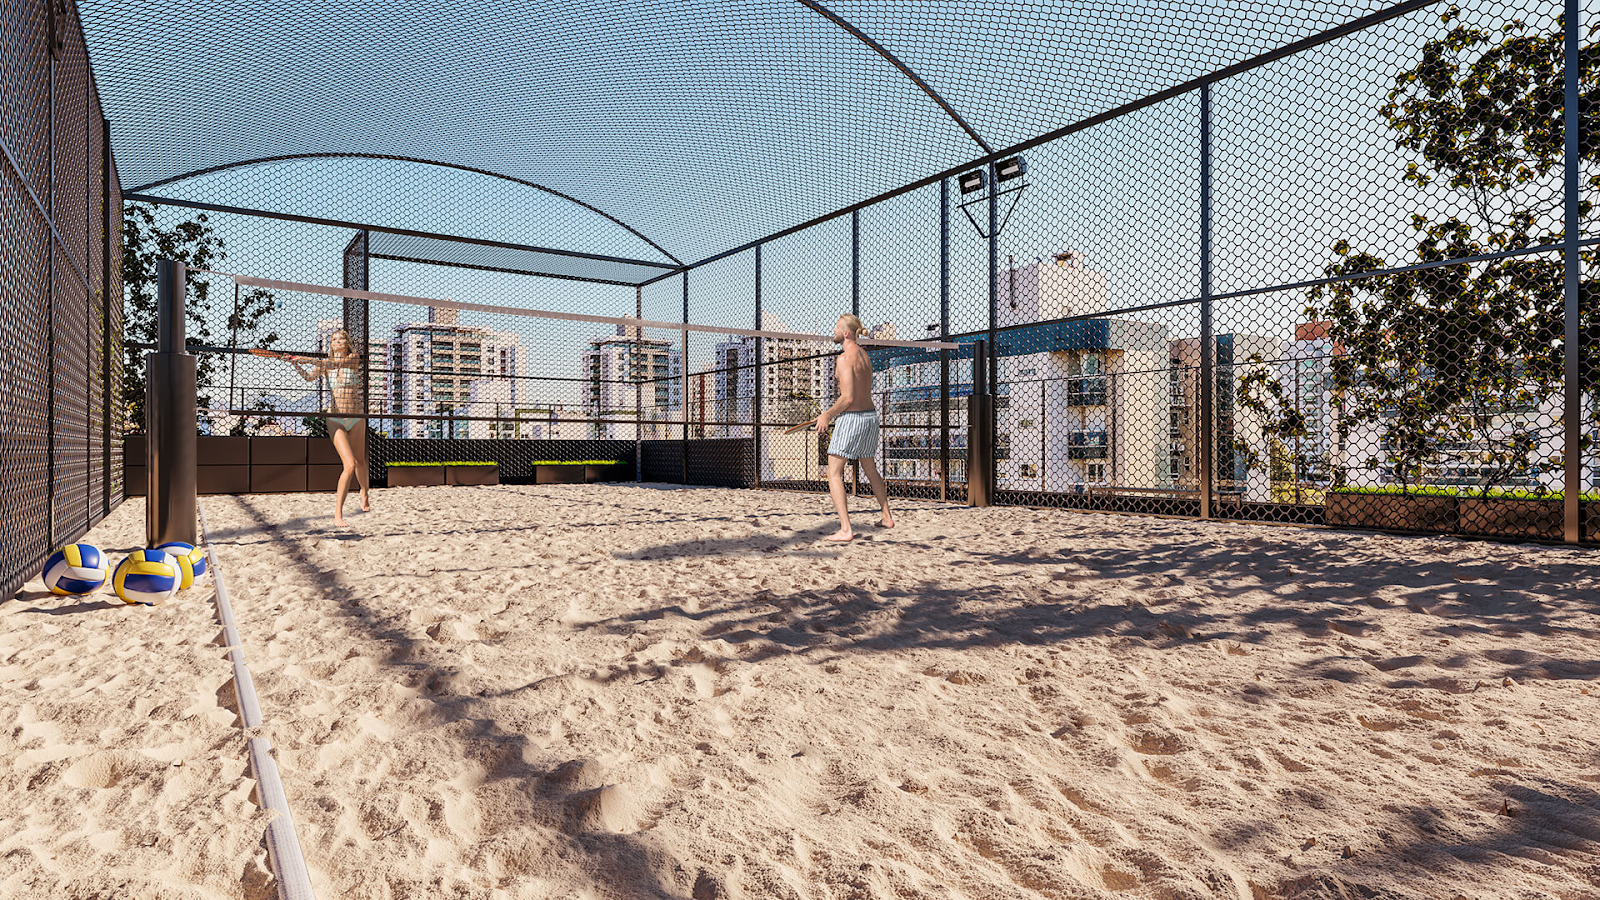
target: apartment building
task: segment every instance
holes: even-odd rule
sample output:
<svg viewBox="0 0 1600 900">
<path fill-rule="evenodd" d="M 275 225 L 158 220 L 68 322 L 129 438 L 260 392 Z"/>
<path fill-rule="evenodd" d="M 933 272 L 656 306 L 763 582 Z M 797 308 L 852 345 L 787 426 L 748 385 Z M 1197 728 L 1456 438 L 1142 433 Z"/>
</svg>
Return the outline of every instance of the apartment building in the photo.
<svg viewBox="0 0 1600 900">
<path fill-rule="evenodd" d="M 388 394 L 394 417 L 394 436 L 402 438 L 448 437 L 463 438 L 475 436 L 470 416 L 513 416 L 526 390 L 519 378 L 524 372 L 525 358 L 520 335 L 479 326 L 460 325 L 456 309 L 429 308 L 428 321 L 396 325 L 388 347 L 390 381 Z M 483 437 L 493 430 L 493 423 L 485 423 L 476 429 Z M 437 418 L 409 419 L 404 416 L 429 416 Z"/>
<path fill-rule="evenodd" d="M 642 423 L 637 436 L 643 439 L 666 438 L 670 427 L 666 421 L 674 418 L 682 397 L 682 351 L 671 341 L 644 337 L 639 326 L 617 325 L 615 336 L 595 337 L 581 354 L 578 371 L 585 380 L 582 389 L 582 408 L 584 418 L 610 420 L 592 423 L 586 428 L 588 438 L 635 439 L 635 410 L 641 410 Z"/>
</svg>

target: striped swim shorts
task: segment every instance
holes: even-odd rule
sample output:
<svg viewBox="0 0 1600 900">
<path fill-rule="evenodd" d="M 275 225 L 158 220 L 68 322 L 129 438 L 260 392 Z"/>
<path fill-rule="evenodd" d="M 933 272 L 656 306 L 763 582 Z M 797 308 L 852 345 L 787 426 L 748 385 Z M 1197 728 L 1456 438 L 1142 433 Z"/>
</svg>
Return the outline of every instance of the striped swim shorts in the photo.
<svg viewBox="0 0 1600 900">
<path fill-rule="evenodd" d="M 879 436 L 879 421 L 875 410 L 843 412 L 834 422 L 832 435 L 827 454 L 854 460 L 873 457 L 877 448 Z"/>
</svg>

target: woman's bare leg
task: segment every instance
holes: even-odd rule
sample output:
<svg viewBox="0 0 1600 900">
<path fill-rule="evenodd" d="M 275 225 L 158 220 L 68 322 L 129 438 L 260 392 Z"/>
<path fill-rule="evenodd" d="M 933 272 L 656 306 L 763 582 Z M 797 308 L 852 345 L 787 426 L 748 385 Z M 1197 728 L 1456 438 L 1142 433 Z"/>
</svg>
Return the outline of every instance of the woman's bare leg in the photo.
<svg viewBox="0 0 1600 900">
<path fill-rule="evenodd" d="M 863 457 L 860 461 L 860 465 L 867 476 L 875 497 L 879 503 L 882 511 L 880 525 L 886 528 L 893 528 L 895 524 L 894 519 L 889 509 L 888 498 L 886 483 L 879 472 L 872 457 Z"/>
<path fill-rule="evenodd" d="M 335 428 L 332 432 L 332 441 L 343 463 L 343 468 L 337 485 L 334 522 L 336 526 L 345 527 L 346 523 L 342 514 L 343 505 L 356 474 L 356 458 L 351 446 L 351 439 L 348 431 L 342 428 Z"/>
</svg>

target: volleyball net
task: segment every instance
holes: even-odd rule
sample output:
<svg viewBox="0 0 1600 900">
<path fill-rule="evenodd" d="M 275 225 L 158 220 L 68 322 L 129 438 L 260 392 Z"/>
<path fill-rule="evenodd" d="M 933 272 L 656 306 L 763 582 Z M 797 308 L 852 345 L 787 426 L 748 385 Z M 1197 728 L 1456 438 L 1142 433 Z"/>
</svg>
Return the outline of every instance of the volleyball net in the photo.
<svg viewBox="0 0 1600 900">
<path fill-rule="evenodd" d="M 783 433 L 827 408 L 839 394 L 834 365 L 839 349 L 825 333 L 835 318 L 811 323 L 818 331 L 791 329 L 773 320 L 763 329 L 667 320 L 656 297 L 647 309 L 645 289 L 580 285 L 565 310 L 529 309 L 526 304 L 556 295 L 520 296 L 513 286 L 496 305 L 193 269 L 191 291 L 204 290 L 220 315 L 189 348 L 199 357 L 199 423 L 203 433 L 256 437 L 328 435 L 330 418 L 365 417 L 374 479 L 382 481 L 386 463 L 456 461 L 499 462 L 503 481 L 532 480 L 540 462 L 611 461 L 632 464 L 644 479 L 741 486 L 815 487 L 826 463 L 823 438 L 813 430 Z M 883 327 L 860 341 L 874 363 L 873 397 L 883 417 L 882 443 L 900 462 L 894 477 L 901 492 L 940 497 L 964 477 L 965 407 L 958 401 L 970 381 L 972 346 L 957 341 L 905 340 Z M 358 356 L 333 379 L 316 375 L 342 332 Z"/>
</svg>

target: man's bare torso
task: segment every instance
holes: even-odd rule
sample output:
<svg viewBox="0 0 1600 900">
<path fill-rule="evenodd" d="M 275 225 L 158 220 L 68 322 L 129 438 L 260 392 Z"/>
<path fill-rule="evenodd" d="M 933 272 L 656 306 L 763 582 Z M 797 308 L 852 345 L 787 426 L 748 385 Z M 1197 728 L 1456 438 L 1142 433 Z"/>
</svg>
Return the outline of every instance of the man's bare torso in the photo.
<svg viewBox="0 0 1600 900">
<path fill-rule="evenodd" d="M 846 411 L 868 411 L 874 409 L 871 391 L 873 381 L 870 361 L 866 353 L 858 346 L 852 343 L 846 346 L 838 359 L 836 366 L 842 399 L 844 400 Z"/>
</svg>

